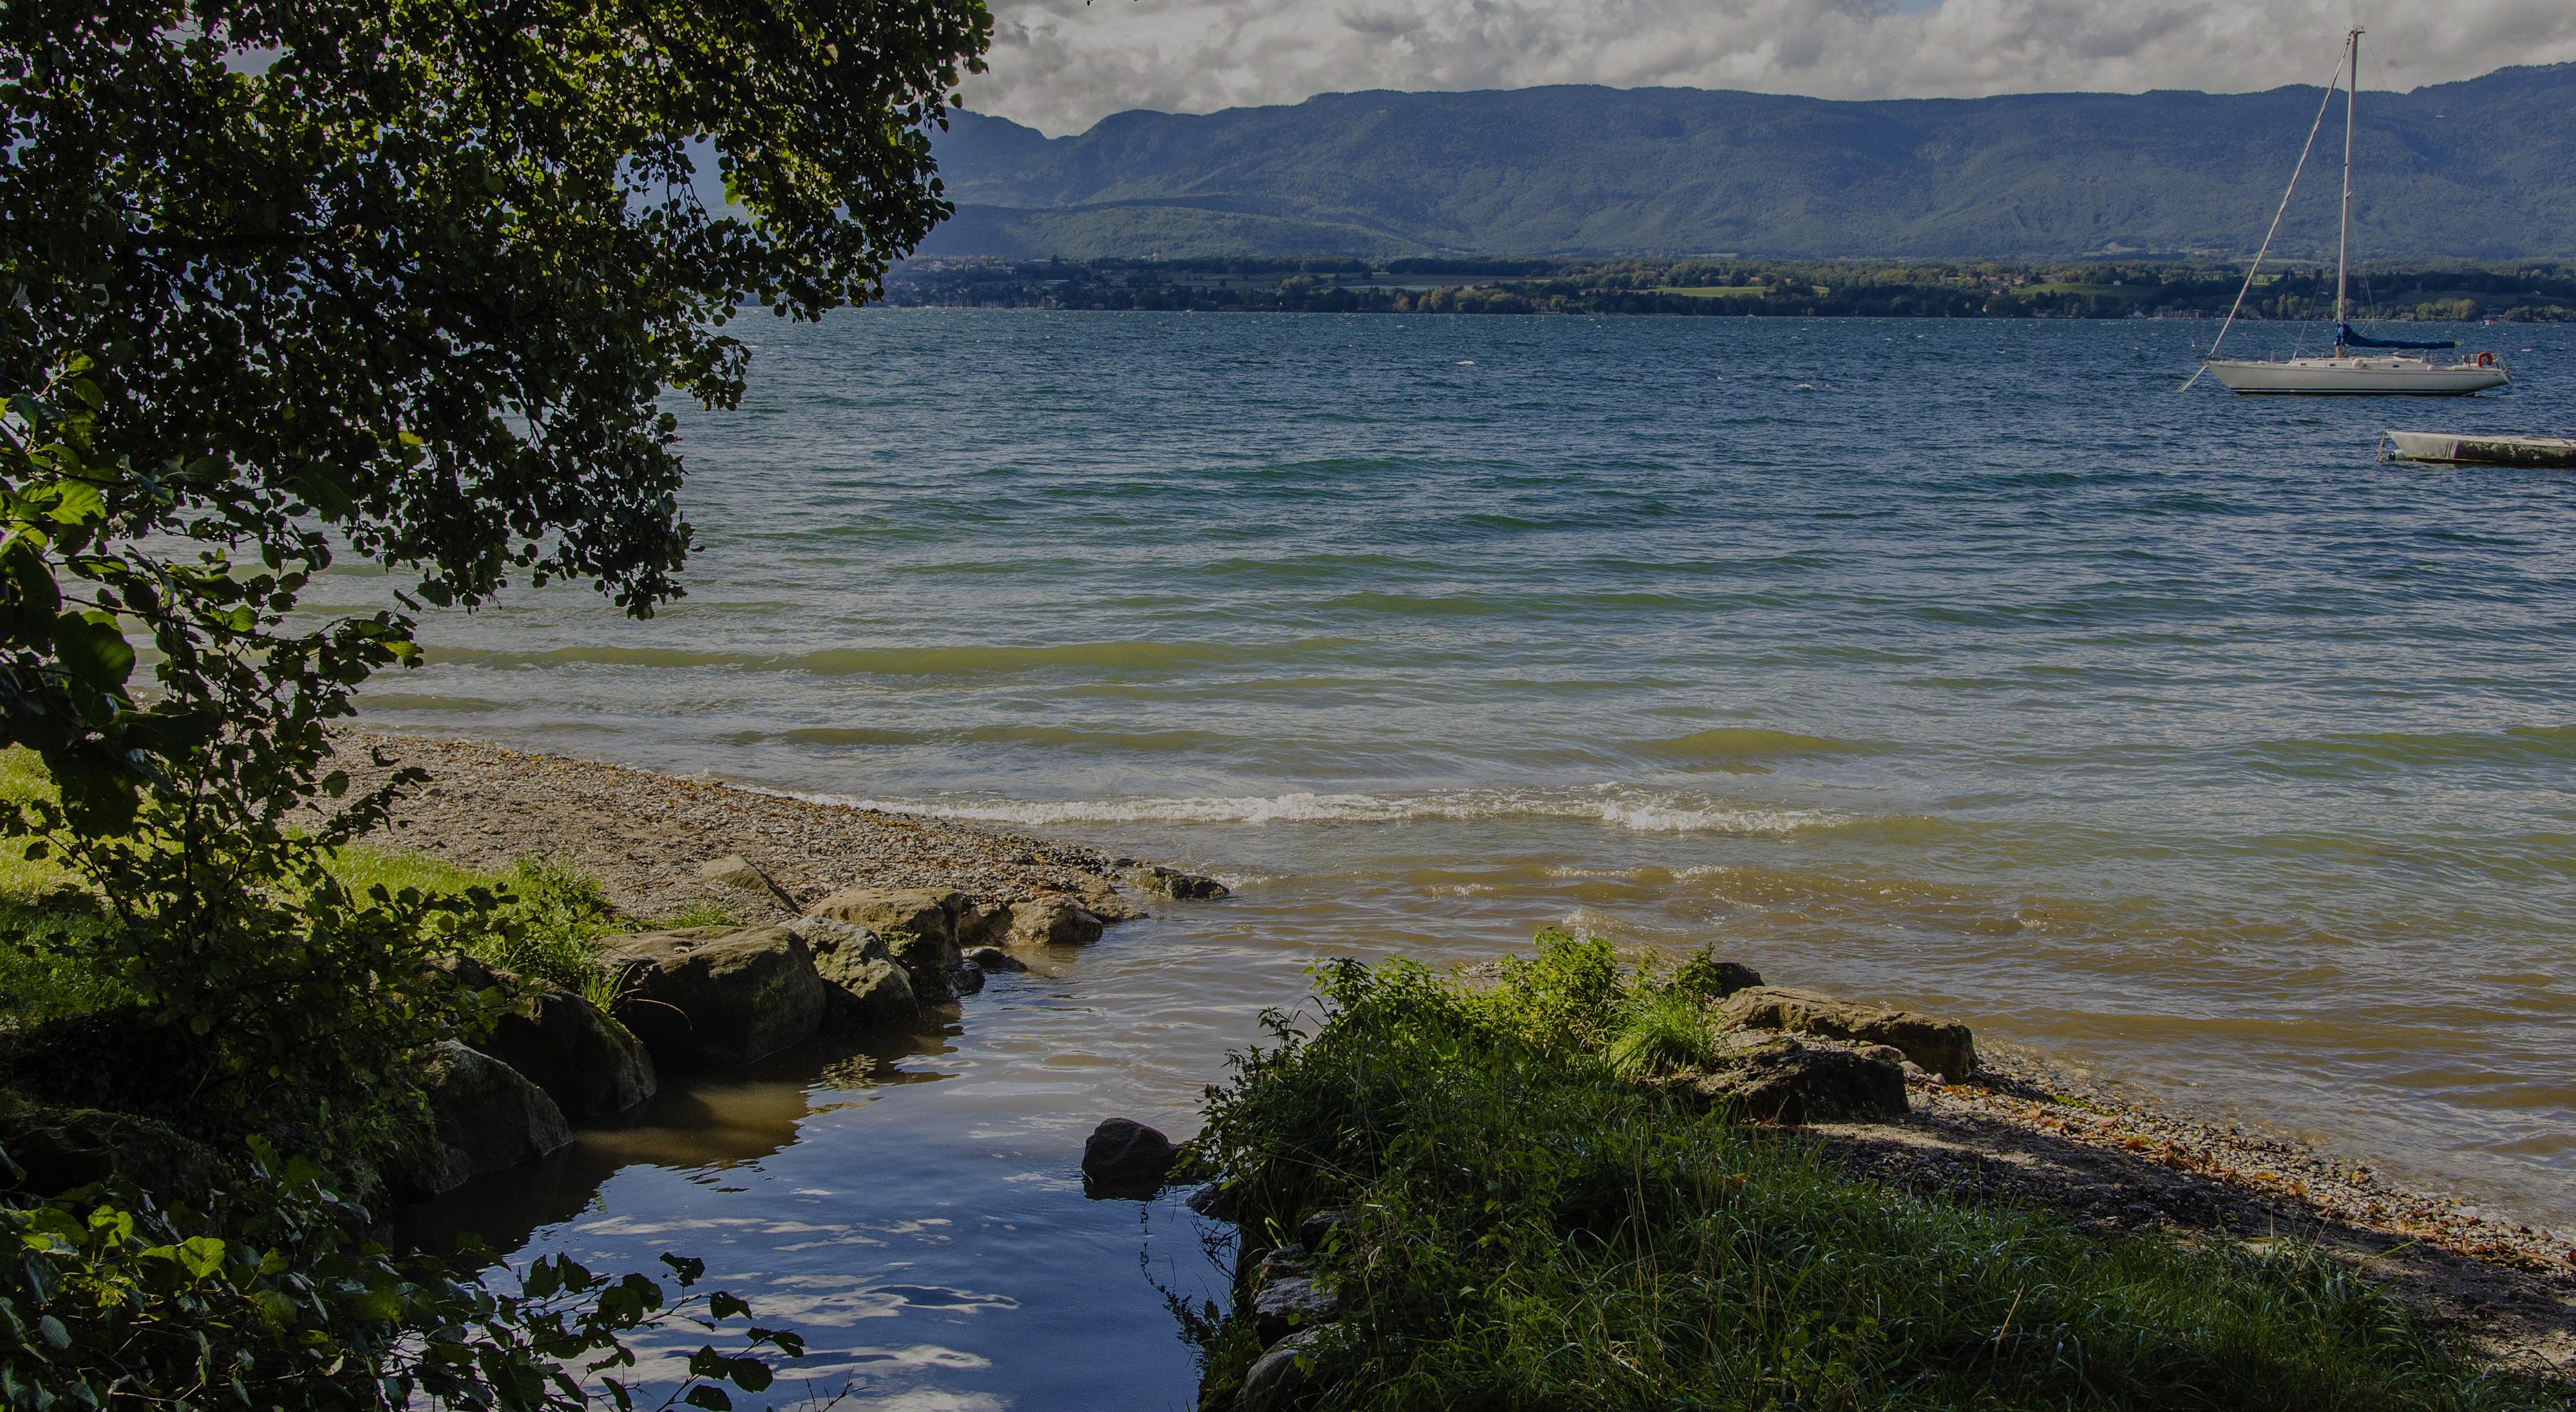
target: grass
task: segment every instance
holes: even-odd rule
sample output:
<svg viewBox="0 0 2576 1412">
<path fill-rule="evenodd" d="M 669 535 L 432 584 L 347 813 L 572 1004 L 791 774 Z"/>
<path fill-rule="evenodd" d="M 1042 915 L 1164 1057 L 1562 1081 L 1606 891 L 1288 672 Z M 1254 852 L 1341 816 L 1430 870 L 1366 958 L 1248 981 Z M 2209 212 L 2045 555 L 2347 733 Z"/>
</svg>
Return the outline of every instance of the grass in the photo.
<svg viewBox="0 0 2576 1412">
<path fill-rule="evenodd" d="M 608 903 L 596 879 L 556 860 L 525 856 L 497 874 L 466 869 L 427 855 L 360 845 L 339 850 L 327 864 L 333 876 L 358 894 L 381 884 L 389 893 L 411 888 L 428 895 L 463 895 L 479 888 L 507 898 L 483 923 L 459 930 L 458 948 L 500 969 L 581 993 L 604 1007 L 614 1000 L 613 983 L 596 964 L 609 938 L 633 928 Z M 85 945 L 111 925 L 96 900 L 58 859 L 27 861 L 16 847 L 0 845 L 0 1022 L 24 1025 L 109 1007 L 130 999 L 132 993 L 88 958 Z M 51 796 L 52 784 L 33 754 L 22 749 L 0 750 L 0 804 Z M 701 903 L 662 923 L 670 926 L 729 925 L 736 919 L 720 905 Z"/>
<path fill-rule="evenodd" d="M 2485 1369 L 2460 1355 L 2405 1308 L 2329 1258 L 2294 1249 L 2266 1256 L 2152 1234 L 2099 1238 L 2040 1213 L 1908 1193 L 1841 1175 L 1795 1138 L 1735 1125 L 1622 1079 L 1617 1070 L 1674 1061 L 1703 1019 L 1685 990 L 1621 974 L 1606 945 L 1546 935 L 1492 990 L 1471 994 L 1403 962 L 1326 969 L 1323 1019 L 1308 1033 L 1274 1017 L 1278 1047 L 1237 1056 L 1234 1081 L 1214 1095 L 1190 1162 L 1234 1186 L 1247 1247 L 1255 1253 L 1326 1209 L 1350 1213 L 1315 1258 L 1347 1304 L 1319 1335 L 1313 1408 L 1327 1409 L 1831 1408 L 2570 1409 L 2565 1389 Z M 1183 1316 L 1203 1353 L 1202 1406 L 1224 1406 L 1261 1346 L 1250 1328 L 1212 1308 Z"/>
</svg>

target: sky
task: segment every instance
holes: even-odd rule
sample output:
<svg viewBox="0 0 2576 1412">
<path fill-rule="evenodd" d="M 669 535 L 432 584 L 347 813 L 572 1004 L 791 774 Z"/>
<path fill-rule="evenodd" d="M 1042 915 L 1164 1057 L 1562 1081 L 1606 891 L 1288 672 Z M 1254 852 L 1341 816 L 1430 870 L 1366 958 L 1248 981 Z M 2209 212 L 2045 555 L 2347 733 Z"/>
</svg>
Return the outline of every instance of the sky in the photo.
<svg viewBox="0 0 2576 1412">
<path fill-rule="evenodd" d="M 1295 103 L 1317 93 L 1368 89 L 1459 90 L 1565 83 L 1730 88 L 1834 98 L 1955 97 L 2035 91 L 2253 90 L 2325 80 L 2351 24 L 2365 26 L 2361 88 L 2407 88 L 2476 76 L 2507 65 L 2576 61 L 2576 0 L 989 0 L 997 25 L 989 72 L 963 85 L 967 106 L 1062 136 L 1124 109 L 1205 112 L 1232 106 Z"/>
</svg>

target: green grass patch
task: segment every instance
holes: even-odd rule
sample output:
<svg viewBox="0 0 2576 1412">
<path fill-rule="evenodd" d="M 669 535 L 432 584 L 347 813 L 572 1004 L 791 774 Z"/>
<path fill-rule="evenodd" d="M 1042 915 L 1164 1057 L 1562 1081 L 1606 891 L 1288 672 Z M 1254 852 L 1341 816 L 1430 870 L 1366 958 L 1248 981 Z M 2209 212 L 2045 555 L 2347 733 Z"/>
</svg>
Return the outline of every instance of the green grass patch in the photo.
<svg viewBox="0 0 2576 1412">
<path fill-rule="evenodd" d="M 2564 1389 L 2482 1368 L 2342 1264 L 2295 1248 L 2265 1256 L 2153 1234 L 2098 1238 L 2045 1214 L 1907 1192 L 1842 1175 L 1792 1134 L 1746 1128 L 1618 1076 L 1685 1059 L 1704 1018 L 1686 988 L 1622 974 L 1606 944 L 1543 934 L 1537 956 L 1507 965 L 1501 985 L 1475 994 L 1403 962 L 1325 970 L 1322 1020 L 1309 1032 L 1273 1016 L 1277 1047 L 1242 1054 L 1188 1160 L 1233 1184 L 1248 1253 L 1286 1239 L 1319 1211 L 1349 1213 L 1313 1258 L 1345 1304 L 1319 1331 L 1310 1406 L 1323 1409 L 1834 1408 L 2569 1409 Z M 1202 1406 L 1225 1406 L 1262 1344 L 1238 1318 L 1181 1310 L 1203 1353 Z"/>
<path fill-rule="evenodd" d="M 608 939 L 635 927 L 612 909 L 595 878 L 554 860 L 530 856 L 497 873 L 469 870 L 428 855 L 358 844 L 338 851 L 326 864 L 333 876 L 360 896 L 380 885 L 390 894 L 409 888 L 430 896 L 460 896 L 479 888 L 506 899 L 490 916 L 456 931 L 457 948 L 497 967 L 585 994 L 604 1004 L 611 998 L 597 963 Z M 0 845 L 0 1020 L 27 1025 L 130 1002 L 133 992 L 91 960 L 87 944 L 113 924 L 99 902 L 58 856 L 28 861 L 19 847 Z M 52 797 L 53 786 L 35 755 L 22 749 L 0 750 L 0 804 Z M 696 904 L 665 925 L 733 925 L 734 916 L 717 904 Z"/>
</svg>

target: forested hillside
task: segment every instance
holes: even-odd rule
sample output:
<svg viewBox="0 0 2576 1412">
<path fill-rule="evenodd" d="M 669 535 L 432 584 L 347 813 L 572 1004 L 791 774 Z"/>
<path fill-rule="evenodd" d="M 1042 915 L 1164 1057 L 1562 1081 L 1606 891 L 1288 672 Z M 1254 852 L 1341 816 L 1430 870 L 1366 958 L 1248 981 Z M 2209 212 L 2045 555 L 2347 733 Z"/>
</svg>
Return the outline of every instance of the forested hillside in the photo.
<svg viewBox="0 0 2576 1412">
<path fill-rule="evenodd" d="M 1983 99 L 1844 102 L 1734 92 L 1566 87 L 1486 92 L 1333 94 L 1295 105 L 1192 115 L 1121 112 L 1081 134 L 1054 139 L 995 117 L 959 113 L 935 146 L 957 212 L 923 254 L 1104 257 L 1714 254 L 1790 257 L 2047 257 L 2130 253 L 2243 255 L 2259 240 L 2319 103 L 2315 87 L 2233 95 L 2189 93 L 2016 95 Z M 2409 93 L 2365 92 L 2360 103 L 2355 214 L 2360 251 L 2374 257 L 2508 259 L 2576 254 L 2576 64 L 2513 69 Z M 2284 231 L 2283 252 L 2310 258 L 2331 252 L 2340 101 Z"/>
</svg>

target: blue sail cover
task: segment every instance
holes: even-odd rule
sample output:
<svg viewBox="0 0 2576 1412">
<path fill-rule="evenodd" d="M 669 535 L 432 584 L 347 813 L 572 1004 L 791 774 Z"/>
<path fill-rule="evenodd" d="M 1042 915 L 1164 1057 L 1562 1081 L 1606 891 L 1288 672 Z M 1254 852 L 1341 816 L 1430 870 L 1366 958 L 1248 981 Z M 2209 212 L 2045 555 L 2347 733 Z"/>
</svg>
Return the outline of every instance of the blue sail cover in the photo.
<svg viewBox="0 0 2576 1412">
<path fill-rule="evenodd" d="M 2349 347 L 2408 350 L 2440 350 L 2458 348 L 2457 341 L 2413 341 L 2375 338 L 2357 333 L 2349 323 L 2338 324 L 2337 343 Z"/>
</svg>

